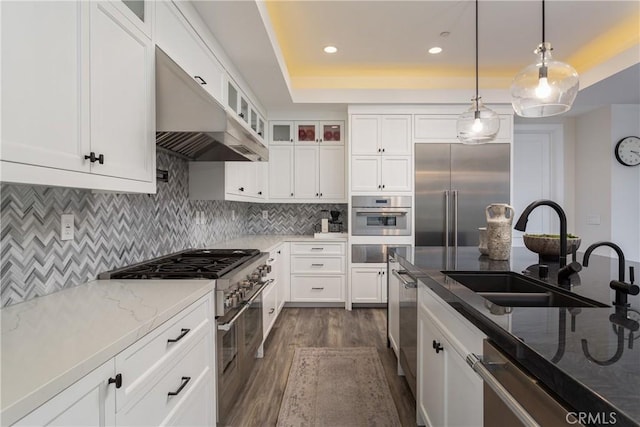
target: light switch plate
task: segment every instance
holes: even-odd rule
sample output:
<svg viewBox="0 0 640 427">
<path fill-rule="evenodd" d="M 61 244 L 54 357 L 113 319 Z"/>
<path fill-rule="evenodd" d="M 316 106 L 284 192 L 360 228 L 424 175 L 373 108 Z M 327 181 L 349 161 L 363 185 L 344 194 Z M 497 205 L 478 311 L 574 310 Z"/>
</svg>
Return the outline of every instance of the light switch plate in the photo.
<svg viewBox="0 0 640 427">
<path fill-rule="evenodd" d="M 61 214 L 61 230 L 60 232 L 61 240 L 65 241 L 69 240 L 73 240 L 74 236 L 74 214 Z"/>
</svg>

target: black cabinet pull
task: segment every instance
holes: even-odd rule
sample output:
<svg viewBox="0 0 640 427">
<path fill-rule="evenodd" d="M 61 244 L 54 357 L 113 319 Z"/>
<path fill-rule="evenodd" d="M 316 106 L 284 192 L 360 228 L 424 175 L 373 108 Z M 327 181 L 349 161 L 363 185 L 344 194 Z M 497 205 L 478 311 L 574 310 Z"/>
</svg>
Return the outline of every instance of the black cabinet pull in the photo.
<svg viewBox="0 0 640 427">
<path fill-rule="evenodd" d="M 205 80 L 202 77 L 198 76 L 194 76 L 194 79 L 199 80 L 199 82 L 201 85 L 205 85 L 207 84 Z"/>
<path fill-rule="evenodd" d="M 444 350 L 442 344 L 433 339 L 432 345 L 436 352 L 437 353 Z"/>
<path fill-rule="evenodd" d="M 90 152 L 90 155 L 85 155 L 84 157 L 85 159 L 89 159 L 91 163 L 95 163 L 96 161 L 100 164 L 104 164 L 104 155 L 102 154 L 96 156 L 95 152 Z"/>
<path fill-rule="evenodd" d="M 240 187 L 239 190 L 239 191 L 244 192 L 244 187 Z"/>
<path fill-rule="evenodd" d="M 168 393 L 168 396 L 176 396 L 184 389 L 191 379 L 191 377 L 182 377 L 182 382 L 180 386 L 176 391 Z"/>
<path fill-rule="evenodd" d="M 168 343 L 174 343 L 180 341 L 186 335 L 190 332 L 190 329 L 181 328 L 181 333 L 178 337 L 170 339 L 167 340 Z"/>
<path fill-rule="evenodd" d="M 244 116 L 245 118 L 244 113 L 240 112 L 242 113 L 239 113 L 239 117 L 244 118 Z"/>
<path fill-rule="evenodd" d="M 108 380 L 108 384 L 116 383 L 115 384 L 116 389 L 117 389 L 121 388 L 122 384 L 122 374 L 118 374 L 114 377 L 116 378 L 109 378 Z"/>
<path fill-rule="evenodd" d="M 273 314 L 275 312 L 275 308 L 271 308 L 268 313 L 269 314 Z"/>
<path fill-rule="evenodd" d="M 378 185 L 378 189 L 381 189 L 382 188 L 381 185 Z"/>
<path fill-rule="evenodd" d="M 382 186 L 382 189 L 386 188 L 385 187 L 384 183 Z"/>
<path fill-rule="evenodd" d="M 263 133 L 262 132 L 258 132 L 258 135 L 263 136 Z"/>
<path fill-rule="evenodd" d="M 291 137 L 290 142 L 293 142 L 293 138 L 292 139 Z"/>
<path fill-rule="evenodd" d="M 276 252 L 279 254 L 281 254 L 281 251 L 279 250 Z"/>
<path fill-rule="evenodd" d="M 323 195 L 323 193 L 320 193 L 319 196 L 322 197 Z"/>
<path fill-rule="evenodd" d="M 379 147 L 377 151 L 378 151 L 380 154 L 381 150 Z"/>
<path fill-rule="evenodd" d="M 382 152 L 385 152 L 385 150 L 386 149 L 382 148 Z"/>
<path fill-rule="evenodd" d="M 316 197 L 320 196 L 319 195 L 319 193 L 316 193 Z"/>
<path fill-rule="evenodd" d="M 260 191 L 259 190 L 258 195 L 262 195 L 262 191 Z"/>
<path fill-rule="evenodd" d="M 294 193 L 289 194 L 293 197 L 294 195 Z"/>
</svg>

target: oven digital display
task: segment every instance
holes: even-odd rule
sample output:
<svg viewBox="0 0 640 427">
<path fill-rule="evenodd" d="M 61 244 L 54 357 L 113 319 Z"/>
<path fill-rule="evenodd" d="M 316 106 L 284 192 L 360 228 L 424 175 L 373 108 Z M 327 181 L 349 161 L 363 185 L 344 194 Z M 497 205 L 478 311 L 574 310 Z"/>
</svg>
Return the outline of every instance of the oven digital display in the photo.
<svg viewBox="0 0 640 427">
<path fill-rule="evenodd" d="M 395 227 L 397 224 L 397 217 L 393 216 L 367 216 L 366 220 L 367 222 L 367 226 L 388 226 Z"/>
<path fill-rule="evenodd" d="M 376 199 L 375 202 L 377 204 L 388 204 L 389 202 L 389 200 L 387 199 Z"/>
</svg>

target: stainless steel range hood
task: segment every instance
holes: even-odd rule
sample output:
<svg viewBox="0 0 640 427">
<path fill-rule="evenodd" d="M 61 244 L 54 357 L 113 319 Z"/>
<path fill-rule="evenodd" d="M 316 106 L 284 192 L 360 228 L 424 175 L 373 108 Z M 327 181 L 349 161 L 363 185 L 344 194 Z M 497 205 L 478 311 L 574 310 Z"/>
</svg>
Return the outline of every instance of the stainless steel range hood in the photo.
<svg viewBox="0 0 640 427">
<path fill-rule="evenodd" d="M 193 161 L 268 161 L 268 150 L 252 132 L 236 118 L 233 112 L 228 111 L 177 64 L 160 49 L 156 47 L 156 146 L 182 155 Z"/>
</svg>

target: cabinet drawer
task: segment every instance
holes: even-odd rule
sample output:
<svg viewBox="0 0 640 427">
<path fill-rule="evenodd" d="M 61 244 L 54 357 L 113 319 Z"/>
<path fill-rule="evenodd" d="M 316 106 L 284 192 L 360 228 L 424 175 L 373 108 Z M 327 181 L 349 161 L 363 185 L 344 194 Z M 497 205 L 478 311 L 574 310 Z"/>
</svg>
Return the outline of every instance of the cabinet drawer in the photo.
<svg viewBox="0 0 640 427">
<path fill-rule="evenodd" d="M 344 273 L 344 266 L 345 260 L 344 256 L 329 256 L 323 257 L 301 256 L 292 256 L 291 270 L 292 274 L 340 274 Z"/>
<path fill-rule="evenodd" d="M 209 336 L 213 327 L 210 322 L 211 296 L 198 301 L 143 338 L 120 353 L 116 357 L 116 371 L 122 374 L 125 386 L 118 390 L 116 402 L 118 410 L 128 404 L 129 400 L 148 387 L 148 383 L 153 380 L 154 374 L 164 371 L 171 361 L 192 344 L 201 335 Z"/>
<path fill-rule="evenodd" d="M 157 377 L 150 388 L 144 393 L 131 400 L 128 405 L 117 412 L 116 421 L 117 425 L 137 426 L 160 425 L 186 395 L 188 395 L 201 378 L 209 375 L 210 368 L 209 363 L 209 355 L 212 350 L 210 341 L 207 334 L 201 334 L 198 340 L 184 356 L 174 362 L 166 374 Z M 123 381 L 129 382 L 123 374 Z M 170 393 L 178 393 L 171 396 Z"/>
<path fill-rule="evenodd" d="M 305 302 L 340 302 L 344 301 L 344 276 L 323 276 L 319 277 L 311 276 L 300 276 L 292 275 L 291 289 L 292 301 Z"/>
<path fill-rule="evenodd" d="M 343 255 L 345 252 L 345 244 L 340 242 L 334 242 L 336 243 L 328 242 L 293 242 L 291 245 L 291 254 L 294 255 L 300 254 L 307 255 L 305 254 L 322 255 Z"/>
<path fill-rule="evenodd" d="M 264 290 L 262 295 L 263 305 L 263 310 L 262 314 L 263 320 L 263 339 L 266 339 L 278 315 L 278 294 L 277 294 L 279 285 L 277 281 L 272 283 Z"/>
</svg>

